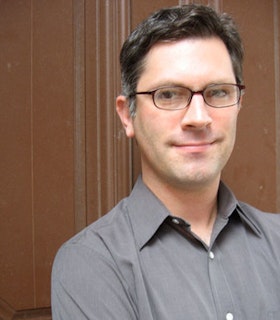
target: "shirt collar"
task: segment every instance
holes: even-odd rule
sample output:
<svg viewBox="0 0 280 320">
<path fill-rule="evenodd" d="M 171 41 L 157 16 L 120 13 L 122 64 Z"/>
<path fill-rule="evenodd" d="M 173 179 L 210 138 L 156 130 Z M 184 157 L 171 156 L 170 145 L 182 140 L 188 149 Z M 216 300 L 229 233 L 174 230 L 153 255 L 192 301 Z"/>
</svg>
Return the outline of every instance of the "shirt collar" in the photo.
<svg viewBox="0 0 280 320">
<path fill-rule="evenodd" d="M 133 189 L 128 199 L 128 203 L 127 205 L 132 227 L 138 247 L 141 249 L 152 237 L 167 217 L 170 216 L 170 213 L 164 205 L 148 188 L 143 182 L 141 176 L 139 176 Z"/>
<path fill-rule="evenodd" d="M 249 227 L 257 236 L 261 236 L 261 232 L 259 228 L 257 226 L 253 219 L 244 208 L 241 207 L 240 203 L 236 198 L 232 191 L 221 181 L 220 183 L 218 195 L 218 211 L 219 217 L 221 217 L 225 219 L 227 219 L 234 214 L 238 214 L 238 215 L 243 223 Z"/>
<path fill-rule="evenodd" d="M 133 189 L 128 199 L 127 206 L 130 220 L 137 244 L 140 250 L 153 236 L 162 224 L 171 214 L 161 201 L 157 198 L 147 186 L 143 183 L 141 175 L 140 175 L 137 180 Z M 228 219 L 233 214 L 238 214 L 243 223 L 247 225 L 253 232 L 260 236 L 261 232 L 252 219 L 241 206 L 229 188 L 221 181 L 219 188 L 218 197 L 218 215 L 223 219 Z"/>
</svg>

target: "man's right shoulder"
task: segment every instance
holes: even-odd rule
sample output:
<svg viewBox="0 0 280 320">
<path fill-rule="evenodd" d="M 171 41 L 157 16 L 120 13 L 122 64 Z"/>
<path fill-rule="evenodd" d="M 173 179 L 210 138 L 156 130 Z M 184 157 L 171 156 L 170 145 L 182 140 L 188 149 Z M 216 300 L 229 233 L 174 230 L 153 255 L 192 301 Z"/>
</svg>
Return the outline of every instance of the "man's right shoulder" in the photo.
<svg viewBox="0 0 280 320">
<path fill-rule="evenodd" d="M 94 314 L 98 320 L 104 315 L 109 317 L 111 311 L 104 301 L 104 297 L 108 297 L 115 314 L 116 319 L 126 318 L 135 319 L 136 308 L 134 302 L 136 298 L 133 269 L 133 265 L 137 265 L 137 250 L 133 243 L 133 234 L 131 230 L 126 208 L 125 199 L 107 214 L 87 227 L 62 245 L 55 258 L 52 270 L 52 303 L 54 315 L 54 319 L 89 319 Z M 81 309 L 84 315 L 79 314 Z M 120 304 L 127 301 L 127 303 Z M 63 315 L 70 312 L 70 314 Z"/>
<path fill-rule="evenodd" d="M 113 209 L 97 220 L 86 227 L 62 245 L 58 253 L 62 254 L 61 251 L 82 250 L 106 256 L 111 250 L 121 250 L 125 238 L 127 241 L 131 240 L 132 234 L 128 215 L 126 198 L 118 203 Z"/>
</svg>

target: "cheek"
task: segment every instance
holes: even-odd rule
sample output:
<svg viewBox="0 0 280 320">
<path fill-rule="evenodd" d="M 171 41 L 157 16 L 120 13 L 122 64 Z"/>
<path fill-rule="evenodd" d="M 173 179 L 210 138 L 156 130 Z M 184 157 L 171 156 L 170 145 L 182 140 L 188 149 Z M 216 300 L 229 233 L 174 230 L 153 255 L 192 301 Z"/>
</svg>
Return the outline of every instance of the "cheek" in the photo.
<svg viewBox="0 0 280 320">
<path fill-rule="evenodd" d="M 237 122 L 237 118 L 236 114 L 235 116 L 230 118 L 226 123 L 224 130 L 225 130 L 227 136 L 228 144 L 231 145 L 232 150 L 235 142 L 236 136 Z"/>
<path fill-rule="evenodd" d="M 145 153 L 153 153 L 160 149 L 166 137 L 166 133 L 171 131 L 166 127 L 165 121 L 154 113 L 152 114 L 147 114 L 143 115 L 139 113 L 136 116 L 134 120 L 134 126 L 135 138 L 142 152 L 146 149 Z"/>
<path fill-rule="evenodd" d="M 235 113 L 230 122 L 230 125 L 232 129 L 232 133 L 234 134 L 234 137 L 236 132 L 237 126 L 238 113 Z"/>
<path fill-rule="evenodd" d="M 238 114 L 238 110 L 231 110 L 228 108 L 224 109 L 225 112 L 221 112 L 216 119 L 213 115 L 214 123 L 216 122 L 224 131 L 230 133 L 228 134 L 237 132 L 236 131 L 237 122 Z M 216 110 L 219 111 L 223 111 L 221 110 Z"/>
</svg>

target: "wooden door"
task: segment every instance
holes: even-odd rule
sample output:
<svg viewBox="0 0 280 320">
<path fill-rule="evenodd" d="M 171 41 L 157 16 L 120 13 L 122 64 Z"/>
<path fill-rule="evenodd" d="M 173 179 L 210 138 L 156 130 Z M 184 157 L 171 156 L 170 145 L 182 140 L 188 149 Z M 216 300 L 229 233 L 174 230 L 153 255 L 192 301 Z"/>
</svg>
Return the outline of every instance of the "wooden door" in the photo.
<svg viewBox="0 0 280 320">
<path fill-rule="evenodd" d="M 55 252 L 63 242 L 81 229 L 107 212 L 115 203 L 128 194 L 140 170 L 137 147 L 125 138 L 123 131 L 114 111 L 114 100 L 120 89 L 118 55 L 122 43 L 129 32 L 141 19 L 157 8 L 190 2 L 181 0 L 55 0 L 0 0 L 0 178 L 0 320 L 21 319 L 50 319 L 50 271 Z M 278 0 L 257 1 L 253 0 L 198 1 L 233 14 L 240 26 L 246 49 L 245 70 L 246 94 L 243 109 L 240 115 L 236 147 L 232 158 L 223 175 L 224 179 L 233 189 L 239 198 L 265 210 L 280 211 L 280 120 L 279 25 L 280 9 Z"/>
</svg>

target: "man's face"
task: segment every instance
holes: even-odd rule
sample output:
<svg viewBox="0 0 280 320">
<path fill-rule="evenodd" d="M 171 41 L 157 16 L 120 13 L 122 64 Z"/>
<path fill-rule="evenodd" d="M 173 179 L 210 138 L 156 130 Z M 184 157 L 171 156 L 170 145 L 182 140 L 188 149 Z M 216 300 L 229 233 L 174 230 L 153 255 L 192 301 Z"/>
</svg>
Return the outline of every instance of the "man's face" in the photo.
<svg viewBox="0 0 280 320">
<path fill-rule="evenodd" d="M 149 186 L 159 184 L 169 185 L 178 188 L 189 189 L 200 188 L 216 182 L 220 179 L 220 174 L 232 151 L 235 139 L 237 118 L 239 110 L 239 105 L 218 109 L 206 105 L 201 94 L 193 95 L 192 101 L 186 109 L 180 110 L 161 110 L 155 107 L 151 95 L 137 95 L 137 103 L 136 116 L 126 120 L 126 132 L 129 137 L 135 137 L 141 153 L 142 173 L 144 182 Z M 165 86 L 183 86 L 195 91 L 201 90 L 210 84 L 225 83 L 236 83 L 229 54 L 223 42 L 217 38 L 207 38 L 205 39 L 185 39 L 180 41 L 160 43 L 152 47 L 146 58 L 145 68 L 140 77 L 137 87 L 137 92 L 153 90 Z"/>
</svg>

